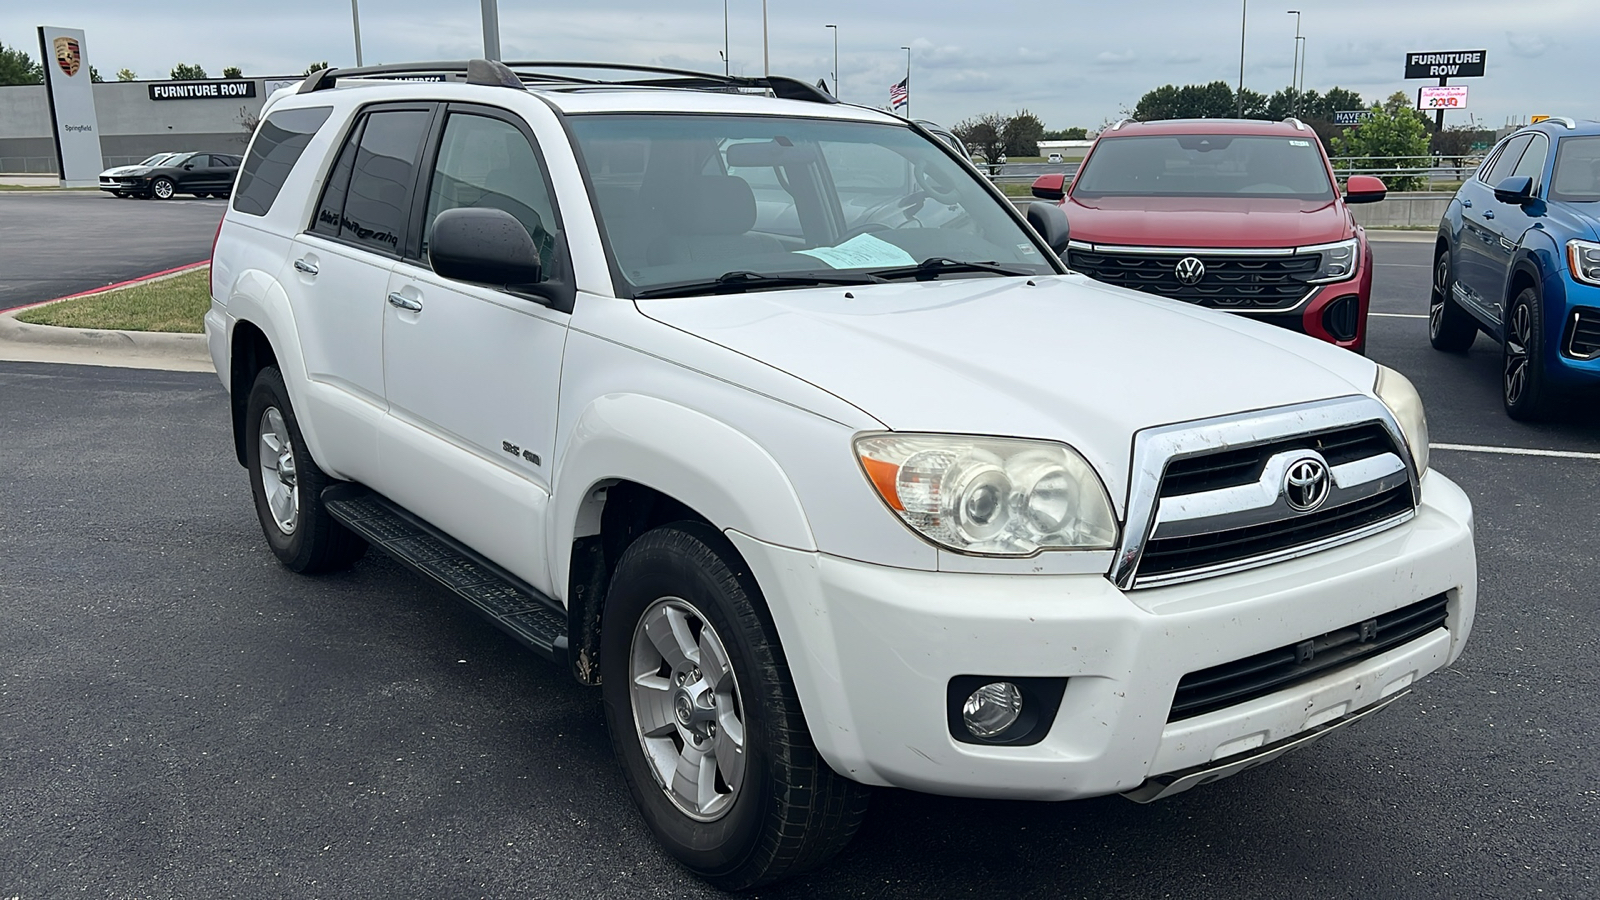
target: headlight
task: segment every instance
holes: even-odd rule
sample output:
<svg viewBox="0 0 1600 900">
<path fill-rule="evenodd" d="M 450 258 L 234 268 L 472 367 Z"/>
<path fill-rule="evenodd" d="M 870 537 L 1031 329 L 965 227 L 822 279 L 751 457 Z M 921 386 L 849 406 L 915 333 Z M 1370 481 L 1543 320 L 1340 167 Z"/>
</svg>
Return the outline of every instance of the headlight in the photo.
<svg viewBox="0 0 1600 900">
<path fill-rule="evenodd" d="M 1029 556 L 1043 549 L 1110 549 L 1116 544 L 1117 526 L 1107 491 L 1088 463 L 1074 449 L 1059 443 L 948 435 L 881 434 L 858 437 L 854 445 L 865 474 L 885 502 L 910 528 L 937 544 L 960 552 L 986 555 Z"/>
<path fill-rule="evenodd" d="M 1429 463 L 1429 436 L 1425 414 L 1420 396 L 1410 381 L 1398 372 L 1387 367 L 1379 366 L 1374 390 L 1378 398 L 1390 410 L 1397 422 L 1409 448 L 1419 477 L 1428 470 Z"/>
<path fill-rule="evenodd" d="M 1312 283 L 1322 283 L 1336 281 L 1348 278 L 1354 273 L 1356 266 L 1356 255 L 1359 250 L 1358 240 L 1353 239 L 1332 244 L 1301 248 L 1296 253 L 1319 253 L 1321 261 L 1318 270 L 1308 281 Z"/>
<path fill-rule="evenodd" d="M 1569 269 L 1573 277 L 1582 283 L 1600 286 L 1600 244 L 1579 240 L 1572 240 L 1567 243 L 1567 254 Z"/>
</svg>

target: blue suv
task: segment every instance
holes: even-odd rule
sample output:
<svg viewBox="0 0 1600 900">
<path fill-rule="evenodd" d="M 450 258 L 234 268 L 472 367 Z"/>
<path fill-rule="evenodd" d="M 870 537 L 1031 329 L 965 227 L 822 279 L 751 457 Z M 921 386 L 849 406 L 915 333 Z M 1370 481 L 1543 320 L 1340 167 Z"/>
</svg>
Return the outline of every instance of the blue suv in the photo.
<svg viewBox="0 0 1600 900">
<path fill-rule="evenodd" d="M 1471 179 L 1460 188 L 1441 221 L 1436 248 L 1430 304 L 1430 342 L 1440 351 L 1465 352 L 1480 330 L 1502 344 L 1502 394 L 1507 413 L 1514 419 L 1535 419 L 1548 412 L 1559 395 L 1583 387 L 1600 386 L 1600 123 L 1554 118 L 1517 131 L 1497 145 Z"/>
</svg>

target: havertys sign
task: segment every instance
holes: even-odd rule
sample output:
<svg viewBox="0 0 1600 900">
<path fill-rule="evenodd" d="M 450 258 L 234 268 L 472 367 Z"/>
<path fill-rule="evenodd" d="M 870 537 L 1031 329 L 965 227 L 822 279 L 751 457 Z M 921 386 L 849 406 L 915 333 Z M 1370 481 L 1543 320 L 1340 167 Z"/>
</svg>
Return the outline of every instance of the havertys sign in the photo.
<svg viewBox="0 0 1600 900">
<path fill-rule="evenodd" d="M 154 101 L 196 99 L 227 99 L 252 98 L 256 96 L 256 83 L 252 80 L 230 80 L 188 80 L 150 83 L 148 87 L 150 99 Z"/>
<path fill-rule="evenodd" d="M 1486 50 L 1418 52 L 1406 54 L 1405 79 L 1447 77 L 1482 77 L 1485 73 Z"/>
</svg>

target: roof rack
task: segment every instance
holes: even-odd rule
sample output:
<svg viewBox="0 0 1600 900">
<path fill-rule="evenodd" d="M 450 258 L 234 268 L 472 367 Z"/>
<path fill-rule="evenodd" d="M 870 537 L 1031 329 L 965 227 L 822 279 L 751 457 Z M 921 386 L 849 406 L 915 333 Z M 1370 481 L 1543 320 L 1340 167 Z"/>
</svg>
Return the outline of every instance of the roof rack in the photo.
<svg viewBox="0 0 1600 900">
<path fill-rule="evenodd" d="M 1573 119 L 1569 117 L 1553 116 L 1544 120 L 1552 123 L 1559 124 L 1570 130 L 1575 130 L 1577 126 L 1577 122 Z"/>
<path fill-rule="evenodd" d="M 455 76 L 466 83 L 526 90 L 527 83 L 553 84 L 570 87 L 630 86 L 722 91 L 764 90 L 781 99 L 837 104 L 838 100 L 826 91 L 801 80 L 784 76 L 742 77 L 647 65 L 560 61 L 507 61 L 475 60 L 398 64 L 341 69 L 320 69 L 306 78 L 299 92 L 308 93 L 333 88 L 339 79 L 405 80 L 407 76 L 430 75 Z M 638 74 L 657 77 L 613 79 L 587 78 L 566 74 L 561 70 L 576 70 Z"/>
<path fill-rule="evenodd" d="M 1289 117 L 1283 120 L 1285 123 L 1292 124 L 1297 130 L 1302 131 L 1306 130 L 1307 126 L 1302 121 L 1295 117 Z"/>
<path fill-rule="evenodd" d="M 1134 123 L 1133 119 L 1125 117 L 1119 120 L 1111 126 L 1110 131 L 1119 131 L 1124 125 Z"/>
</svg>

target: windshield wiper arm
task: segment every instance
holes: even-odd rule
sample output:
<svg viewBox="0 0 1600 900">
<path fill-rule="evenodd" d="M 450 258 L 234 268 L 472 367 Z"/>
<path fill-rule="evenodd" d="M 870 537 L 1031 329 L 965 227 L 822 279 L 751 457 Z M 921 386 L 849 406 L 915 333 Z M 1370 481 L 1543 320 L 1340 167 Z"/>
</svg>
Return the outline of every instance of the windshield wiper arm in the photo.
<svg viewBox="0 0 1600 900">
<path fill-rule="evenodd" d="M 896 279 L 913 277 L 917 280 L 935 280 L 942 274 L 958 272 L 983 272 L 1006 276 L 1020 277 L 1036 274 L 1002 266 L 990 261 L 964 261 L 941 257 L 930 257 L 916 265 L 876 270 L 872 273 L 886 279 Z"/>
<path fill-rule="evenodd" d="M 879 283 L 886 279 L 870 273 L 850 274 L 824 274 L 798 273 L 769 275 L 748 271 L 730 271 L 714 279 L 671 285 L 634 292 L 635 299 L 684 297 L 708 294 L 742 293 L 751 290 L 756 290 L 833 285 L 861 285 Z"/>
</svg>

